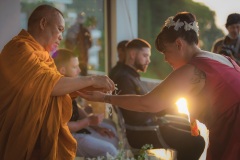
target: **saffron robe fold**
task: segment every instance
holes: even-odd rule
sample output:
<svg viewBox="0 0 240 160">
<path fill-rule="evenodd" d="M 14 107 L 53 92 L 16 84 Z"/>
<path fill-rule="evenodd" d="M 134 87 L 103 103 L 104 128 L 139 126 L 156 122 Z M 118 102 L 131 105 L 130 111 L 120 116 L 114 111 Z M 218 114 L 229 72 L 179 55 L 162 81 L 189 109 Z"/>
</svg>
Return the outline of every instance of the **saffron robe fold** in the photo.
<svg viewBox="0 0 240 160">
<path fill-rule="evenodd" d="M 53 60 L 47 51 L 26 31 L 24 29 L 8 43 L 4 47 L 0 56 L 0 160 L 27 160 L 31 159 L 66 160 L 74 159 L 76 151 L 76 143 L 67 126 L 67 123 L 70 119 L 72 112 L 71 99 L 69 95 L 59 96 L 51 96 L 51 93 L 55 85 L 62 76 L 57 70 Z"/>
</svg>

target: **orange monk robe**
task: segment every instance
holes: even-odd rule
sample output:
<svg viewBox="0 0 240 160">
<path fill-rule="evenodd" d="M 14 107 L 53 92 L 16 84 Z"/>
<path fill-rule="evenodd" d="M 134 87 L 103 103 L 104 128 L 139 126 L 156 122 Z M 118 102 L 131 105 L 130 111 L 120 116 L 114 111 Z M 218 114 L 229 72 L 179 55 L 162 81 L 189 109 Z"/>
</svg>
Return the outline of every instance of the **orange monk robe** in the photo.
<svg viewBox="0 0 240 160">
<path fill-rule="evenodd" d="M 76 151 L 76 143 L 69 130 L 67 125 L 72 113 L 71 99 L 68 95 L 56 97 L 51 95 L 54 86 L 62 76 L 58 73 L 53 60 L 50 56 L 36 40 L 26 31 L 22 30 L 19 35 L 15 37 L 5 46 L 0 55 L 0 160 L 23 160 L 36 159 L 38 155 L 40 160 L 69 160 L 74 159 Z"/>
</svg>

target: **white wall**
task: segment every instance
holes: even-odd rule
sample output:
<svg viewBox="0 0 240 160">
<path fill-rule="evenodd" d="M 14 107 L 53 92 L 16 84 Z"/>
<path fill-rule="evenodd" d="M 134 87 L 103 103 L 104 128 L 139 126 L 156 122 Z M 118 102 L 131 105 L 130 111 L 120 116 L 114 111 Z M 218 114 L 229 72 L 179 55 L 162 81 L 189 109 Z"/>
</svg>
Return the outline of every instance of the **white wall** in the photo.
<svg viewBox="0 0 240 160">
<path fill-rule="evenodd" d="M 21 28 L 20 17 L 21 16 L 20 11 L 20 0 L 0 0 L 0 53 L 4 46 L 4 45 L 16 35 L 20 32 Z"/>
<path fill-rule="evenodd" d="M 138 26 L 137 7 L 137 0 L 117 0 L 117 40 L 118 42 L 125 39 L 130 39 L 137 38 L 138 29 L 137 24 Z"/>
</svg>

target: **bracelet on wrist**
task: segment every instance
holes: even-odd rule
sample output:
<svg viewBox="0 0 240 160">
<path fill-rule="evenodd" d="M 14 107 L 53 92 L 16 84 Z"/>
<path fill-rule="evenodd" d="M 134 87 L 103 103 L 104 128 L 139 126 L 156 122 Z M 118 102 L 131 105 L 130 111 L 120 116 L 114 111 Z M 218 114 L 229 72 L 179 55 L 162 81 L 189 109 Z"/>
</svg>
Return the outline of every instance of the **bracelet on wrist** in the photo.
<svg viewBox="0 0 240 160">
<path fill-rule="evenodd" d="M 111 96 L 106 94 L 104 97 L 104 100 L 102 100 L 106 103 L 110 103 L 111 102 L 110 97 Z"/>
</svg>

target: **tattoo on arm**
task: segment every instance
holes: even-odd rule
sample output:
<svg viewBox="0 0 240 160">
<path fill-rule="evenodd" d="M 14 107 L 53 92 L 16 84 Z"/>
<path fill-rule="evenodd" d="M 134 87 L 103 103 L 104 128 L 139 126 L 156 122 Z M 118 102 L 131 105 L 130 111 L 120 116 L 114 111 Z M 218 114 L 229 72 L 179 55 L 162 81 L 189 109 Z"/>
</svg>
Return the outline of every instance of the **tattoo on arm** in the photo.
<svg viewBox="0 0 240 160">
<path fill-rule="evenodd" d="M 194 69 L 194 75 L 192 79 L 191 80 L 192 85 L 193 84 L 200 83 L 201 80 L 206 79 L 206 75 L 203 71 L 199 70 L 196 66 Z"/>
</svg>

